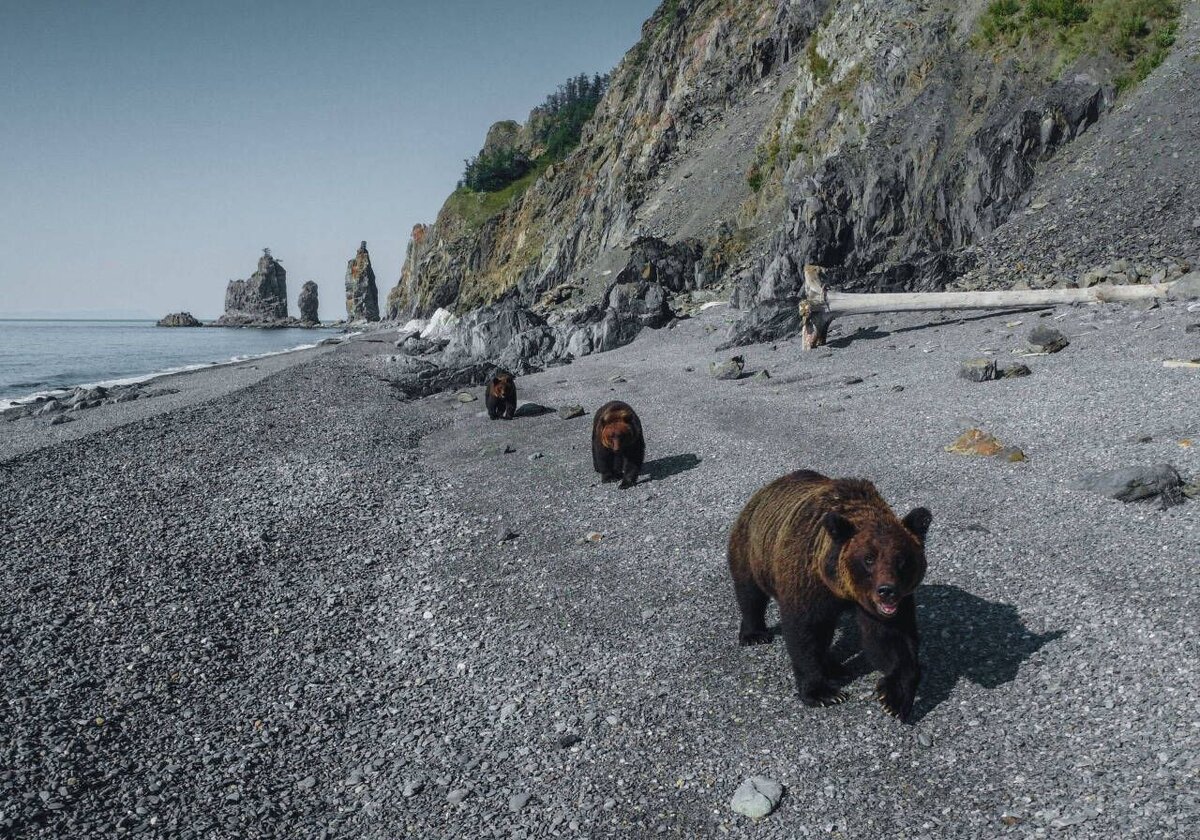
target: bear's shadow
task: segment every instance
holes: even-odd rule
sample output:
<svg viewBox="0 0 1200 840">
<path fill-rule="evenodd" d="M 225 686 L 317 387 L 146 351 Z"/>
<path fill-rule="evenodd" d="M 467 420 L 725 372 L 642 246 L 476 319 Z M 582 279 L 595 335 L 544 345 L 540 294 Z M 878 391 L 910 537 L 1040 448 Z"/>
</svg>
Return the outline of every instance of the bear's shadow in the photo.
<svg viewBox="0 0 1200 840">
<path fill-rule="evenodd" d="M 655 481 L 661 480 L 695 468 L 700 465 L 701 459 L 693 453 L 687 453 L 663 457 L 645 462 L 642 468 L 642 474 Z"/>
<path fill-rule="evenodd" d="M 1015 607 L 1001 602 L 991 602 L 951 585 L 921 586 L 917 592 L 922 678 L 917 694 L 913 720 L 918 721 L 947 699 L 960 679 L 965 678 L 986 689 L 994 689 L 1015 679 L 1021 664 L 1047 644 L 1061 637 L 1065 631 L 1057 630 L 1042 634 L 1033 633 L 1025 627 Z M 833 658 L 844 664 L 850 680 L 856 680 L 874 670 L 861 648 L 861 641 L 854 612 L 850 610 L 842 619 L 832 649 Z"/>
</svg>

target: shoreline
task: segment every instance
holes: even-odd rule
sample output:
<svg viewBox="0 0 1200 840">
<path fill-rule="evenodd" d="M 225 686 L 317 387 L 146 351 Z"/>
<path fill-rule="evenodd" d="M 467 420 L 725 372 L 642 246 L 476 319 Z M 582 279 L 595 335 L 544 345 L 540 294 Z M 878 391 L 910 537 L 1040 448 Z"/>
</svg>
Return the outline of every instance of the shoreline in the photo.
<svg viewBox="0 0 1200 840">
<path fill-rule="evenodd" d="M 15 407 L 33 404 L 50 399 L 68 395 L 77 389 L 104 388 L 145 384 L 166 377 L 212 369 L 315 348 L 323 345 L 343 342 L 363 333 L 359 331 L 330 336 L 313 343 L 302 344 L 284 349 L 255 354 L 237 355 L 222 361 L 198 363 L 111 379 L 77 383 L 33 392 L 25 395 L 13 397 L 0 397 L 0 412 Z M 227 327 L 241 329 L 245 327 Z"/>
<path fill-rule="evenodd" d="M 330 353 L 340 347 L 361 340 L 363 335 L 379 332 L 372 330 L 338 336 L 336 341 L 316 344 L 203 366 L 133 378 L 139 383 L 152 383 L 169 391 L 149 398 L 103 405 L 85 411 L 69 413 L 73 422 L 50 425 L 43 418 L 25 417 L 8 422 L 0 420 L 0 464 L 31 453 L 151 417 L 186 409 L 206 401 L 231 394 L 251 386 L 272 375 Z M 6 405 L 0 401 L 0 418 Z M 20 405 L 35 404 L 27 401 Z"/>
</svg>

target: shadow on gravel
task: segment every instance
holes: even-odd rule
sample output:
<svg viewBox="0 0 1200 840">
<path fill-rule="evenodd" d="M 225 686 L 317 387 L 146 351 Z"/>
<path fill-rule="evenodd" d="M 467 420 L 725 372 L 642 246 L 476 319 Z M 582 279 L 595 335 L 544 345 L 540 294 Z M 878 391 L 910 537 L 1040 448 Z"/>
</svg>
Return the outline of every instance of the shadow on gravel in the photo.
<svg viewBox="0 0 1200 840">
<path fill-rule="evenodd" d="M 845 348 L 856 342 L 886 338 L 895 334 L 900 334 L 948 325 L 1024 315 L 1047 310 L 1053 307 L 1040 306 L 1032 308 L 1021 308 L 992 311 L 968 317 L 950 318 L 896 328 L 890 331 L 881 330 L 875 325 L 857 328 L 855 332 L 828 341 L 827 346 L 833 348 Z"/>
<path fill-rule="evenodd" d="M 918 589 L 918 618 L 921 640 L 920 657 L 923 673 L 914 711 L 915 723 L 947 699 L 960 679 L 965 678 L 986 689 L 994 689 L 1016 678 L 1020 665 L 1041 648 L 1065 634 L 1060 630 L 1038 635 L 1025 628 L 1015 607 L 1001 602 L 990 602 L 951 585 L 929 585 Z M 848 681 L 856 680 L 872 672 L 873 668 L 861 652 L 861 638 L 852 612 L 843 616 L 832 649 L 833 658 L 845 665 Z M 771 628 L 777 636 L 779 627 Z"/>
<path fill-rule="evenodd" d="M 948 698 L 960 678 L 965 678 L 986 689 L 994 689 L 1015 679 L 1021 664 L 1044 646 L 1062 636 L 1065 631 L 1057 630 L 1039 635 L 1026 629 L 1015 607 L 1001 602 L 990 602 L 951 585 L 932 585 L 920 588 L 918 595 L 923 680 L 919 689 L 914 717 L 918 720 Z"/>
<path fill-rule="evenodd" d="M 660 458 L 643 463 L 642 473 L 656 481 L 670 477 L 695 468 L 702 462 L 695 454 L 688 453 Z"/>
</svg>

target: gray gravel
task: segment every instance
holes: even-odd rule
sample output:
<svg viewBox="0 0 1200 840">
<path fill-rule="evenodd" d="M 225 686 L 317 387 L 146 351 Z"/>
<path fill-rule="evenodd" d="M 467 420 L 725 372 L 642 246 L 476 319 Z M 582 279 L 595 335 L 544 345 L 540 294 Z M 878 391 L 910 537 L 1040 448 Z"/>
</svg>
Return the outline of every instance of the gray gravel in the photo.
<svg viewBox="0 0 1200 840">
<path fill-rule="evenodd" d="M 404 404 L 376 375 L 386 344 L 359 342 L 291 365 L 244 389 L 0 461 L 0 836 L 31 837 L 864 837 L 1177 837 L 1199 818 L 1195 603 L 1200 536 L 1197 501 L 1164 510 L 1070 489 L 1078 476 L 1118 466 L 1171 462 L 1186 478 L 1200 473 L 1200 415 L 1200 375 L 1162 367 L 1162 358 L 1200 355 L 1183 305 L 1147 311 L 1123 307 L 1063 309 L 1052 323 L 1072 340 L 1062 353 L 1027 359 L 1033 375 L 979 384 L 957 378 L 963 357 L 1010 358 L 1039 316 L 846 318 L 829 349 L 802 354 L 797 343 L 743 348 L 748 371 L 770 368 L 771 380 L 714 381 L 707 372 L 725 310 L 644 335 L 628 347 L 518 380 L 521 401 L 593 407 L 620 397 L 638 409 L 649 441 L 644 482 L 626 492 L 600 482 L 591 469 L 587 424 L 545 415 L 500 422 L 449 394 Z M 898 509 L 926 503 L 935 512 L 927 580 L 919 595 L 925 670 L 914 727 L 898 725 L 869 699 L 872 680 L 857 657 L 851 703 L 816 711 L 799 705 L 781 644 L 741 649 L 722 547 L 726 529 L 753 489 L 797 467 L 872 478 Z M 1026 451 L 1029 462 L 960 458 L 942 450 L 966 425 L 978 425 Z M 774 814 L 756 823 L 728 809 L 736 787 L 751 775 L 777 780 L 787 791 Z M 836 643 L 850 657 L 851 632 Z"/>
</svg>

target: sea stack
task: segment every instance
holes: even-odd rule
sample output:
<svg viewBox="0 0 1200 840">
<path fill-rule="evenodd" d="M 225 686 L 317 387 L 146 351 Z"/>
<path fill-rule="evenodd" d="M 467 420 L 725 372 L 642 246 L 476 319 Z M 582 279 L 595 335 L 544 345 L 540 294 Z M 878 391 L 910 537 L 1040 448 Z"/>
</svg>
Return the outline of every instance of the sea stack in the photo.
<svg viewBox="0 0 1200 840">
<path fill-rule="evenodd" d="M 157 326 L 164 327 L 200 327 L 204 325 L 189 312 L 170 313 L 157 322 Z"/>
<path fill-rule="evenodd" d="M 285 268 L 271 254 L 269 249 L 264 248 L 262 257 L 258 260 L 257 269 L 248 280 L 233 280 L 228 283 L 225 300 L 225 312 L 215 323 L 220 326 L 285 326 L 288 318 Z"/>
<path fill-rule="evenodd" d="M 345 281 L 347 314 L 348 320 L 356 320 L 379 321 L 378 293 L 366 241 L 362 241 L 354 259 L 349 261 Z"/>
<path fill-rule="evenodd" d="M 308 325 L 316 325 L 320 323 L 318 315 L 318 288 L 316 283 L 310 280 L 304 283 L 300 291 L 298 300 L 299 316 L 302 323 Z"/>
</svg>

